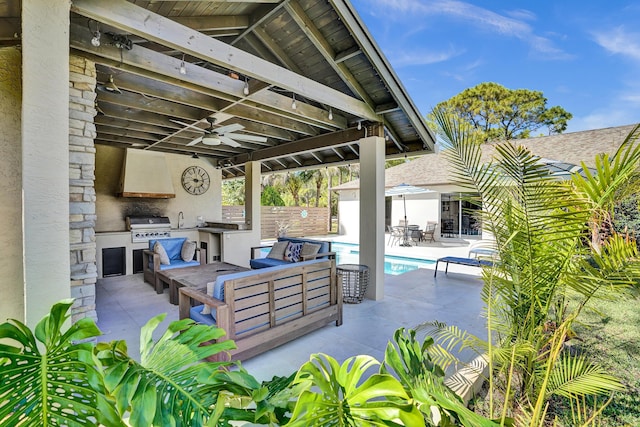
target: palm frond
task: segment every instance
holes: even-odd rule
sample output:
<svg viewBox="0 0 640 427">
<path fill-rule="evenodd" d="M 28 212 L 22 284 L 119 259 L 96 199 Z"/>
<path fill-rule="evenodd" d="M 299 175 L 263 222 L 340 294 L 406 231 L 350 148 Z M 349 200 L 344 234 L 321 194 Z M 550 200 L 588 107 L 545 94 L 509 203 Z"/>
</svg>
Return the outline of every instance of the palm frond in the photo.
<svg viewBox="0 0 640 427">
<path fill-rule="evenodd" d="M 591 364 L 585 357 L 579 356 L 574 356 L 564 353 L 556 362 L 550 373 L 547 391 L 547 396 L 557 395 L 569 398 L 575 398 L 590 395 L 607 395 L 615 391 L 622 391 L 626 388 L 618 379 L 607 373 L 605 369 L 599 366 Z"/>
</svg>

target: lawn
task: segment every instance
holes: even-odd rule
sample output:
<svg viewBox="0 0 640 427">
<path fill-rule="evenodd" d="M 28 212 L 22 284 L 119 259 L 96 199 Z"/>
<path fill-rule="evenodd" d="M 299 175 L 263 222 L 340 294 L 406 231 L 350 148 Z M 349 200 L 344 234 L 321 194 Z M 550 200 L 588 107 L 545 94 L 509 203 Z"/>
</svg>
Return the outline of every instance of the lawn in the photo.
<svg viewBox="0 0 640 427">
<path fill-rule="evenodd" d="M 640 426 L 640 298 L 638 296 L 608 301 L 598 301 L 592 304 L 597 310 L 584 310 L 579 319 L 581 324 L 575 327 L 581 341 L 579 347 L 590 359 L 604 367 L 608 372 L 622 380 L 628 390 L 623 393 L 617 393 L 609 406 L 604 411 L 601 426 Z M 564 425 L 572 425 L 566 419 Z"/>
</svg>

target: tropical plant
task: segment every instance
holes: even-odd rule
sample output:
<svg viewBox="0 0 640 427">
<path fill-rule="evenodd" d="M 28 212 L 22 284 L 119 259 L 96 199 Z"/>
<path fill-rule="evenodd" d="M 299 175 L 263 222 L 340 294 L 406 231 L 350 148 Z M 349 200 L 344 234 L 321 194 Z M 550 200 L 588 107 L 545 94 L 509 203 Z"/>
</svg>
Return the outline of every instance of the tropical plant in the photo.
<svg viewBox="0 0 640 427">
<path fill-rule="evenodd" d="M 69 319 L 69 311 L 74 301 L 64 300 L 54 305 L 49 313 L 35 326 L 35 336 L 27 326 L 14 319 L 0 325 L 0 426 L 56 426 L 60 425 L 77 426 L 125 426 L 112 401 L 107 396 L 100 371 L 93 358 L 93 345 L 87 341 L 101 334 L 92 320 L 87 318 L 80 320 L 63 332 L 63 326 Z"/>
<path fill-rule="evenodd" d="M 151 425 L 174 426 L 196 426 L 205 425 L 232 426 L 231 421 L 241 420 L 259 424 L 284 424 L 291 409 L 291 395 L 297 391 L 290 387 L 293 377 L 279 378 L 260 384 L 238 364 L 231 362 L 200 362 L 205 358 L 235 348 L 233 341 L 219 341 L 225 332 L 218 328 L 196 324 L 189 319 L 173 322 L 157 342 L 153 341 L 152 334 L 165 315 L 154 317 L 141 329 L 141 348 L 140 363 L 129 357 L 125 341 L 94 344 L 92 340 L 101 334 L 91 318 L 82 319 L 65 330 L 73 300 L 63 300 L 53 306 L 50 312 L 35 328 L 35 335 L 21 322 L 12 319 L 0 326 L 0 426 L 120 426 L 147 427 Z M 43 345 L 43 352 L 39 350 L 38 341 Z M 123 419 L 125 414 L 129 416 L 126 425 Z M 232 372 L 227 368 L 238 365 Z"/>
<path fill-rule="evenodd" d="M 417 427 L 424 426 L 423 417 L 411 401 L 401 383 L 391 375 L 382 373 L 374 373 L 366 379 L 365 375 L 366 371 L 379 363 L 373 357 L 361 355 L 349 358 L 341 365 L 332 357 L 322 354 L 314 354 L 298 371 L 294 383 L 301 386 L 302 391 L 298 398 L 290 421 L 286 427 L 365 426 L 373 425 L 384 426 L 408 426 Z"/>
<path fill-rule="evenodd" d="M 284 201 L 277 190 L 273 186 L 267 185 L 263 190 L 261 194 L 261 206 L 283 206 L 285 205 Z"/>
<path fill-rule="evenodd" d="M 597 158 L 594 174 L 583 164 L 584 176 L 575 173 L 571 181 L 560 181 L 551 175 L 539 158 L 524 148 L 509 142 L 495 146 L 496 159 L 484 164 L 481 155 L 483 134 L 475 132 L 466 122 L 442 109 L 435 109 L 434 113 L 456 183 L 477 193 L 482 203 L 482 219 L 485 229 L 495 237 L 500 261 L 483 270 L 483 298 L 487 307 L 486 315 L 489 334 L 485 343 L 452 327 L 437 327 L 434 332 L 438 342 L 443 344 L 434 353 L 438 362 L 451 361 L 445 354 L 457 346 L 473 346 L 488 353 L 490 362 L 489 395 L 489 413 L 494 416 L 493 390 L 498 378 L 505 380 L 501 395 L 505 398 L 500 419 L 518 413 L 517 422 L 521 425 L 543 425 L 547 416 L 547 401 L 553 393 L 569 396 L 574 403 L 587 395 L 607 394 L 622 388 L 619 382 L 580 359 L 565 356 L 561 350 L 572 335 L 572 325 L 582 308 L 593 298 L 608 297 L 630 290 L 640 278 L 637 245 L 612 231 L 603 238 L 584 239 L 599 230 L 620 191 L 634 181 L 640 162 L 640 145 L 636 144 L 640 127 L 634 129 L 613 157 L 601 156 Z M 568 291 L 580 294 L 580 302 L 571 308 L 565 303 Z"/>
<path fill-rule="evenodd" d="M 401 328 L 394 333 L 394 340 L 388 344 L 385 354 L 385 359 L 379 370 L 383 373 L 389 373 L 398 378 L 407 393 L 415 402 L 419 410 L 423 413 L 427 425 L 443 427 L 461 425 L 484 427 L 498 426 L 494 422 L 474 413 L 465 406 L 460 397 L 448 388 L 444 382 L 445 374 L 441 367 L 433 362 L 428 350 L 434 345 L 434 340 L 427 336 L 421 345 L 416 339 L 416 332 L 412 330 L 405 330 Z"/>
<path fill-rule="evenodd" d="M 231 179 L 223 181 L 222 186 L 222 199 L 223 205 L 244 205 L 245 201 L 245 182 L 244 178 L 240 178 L 236 179 Z"/>
</svg>

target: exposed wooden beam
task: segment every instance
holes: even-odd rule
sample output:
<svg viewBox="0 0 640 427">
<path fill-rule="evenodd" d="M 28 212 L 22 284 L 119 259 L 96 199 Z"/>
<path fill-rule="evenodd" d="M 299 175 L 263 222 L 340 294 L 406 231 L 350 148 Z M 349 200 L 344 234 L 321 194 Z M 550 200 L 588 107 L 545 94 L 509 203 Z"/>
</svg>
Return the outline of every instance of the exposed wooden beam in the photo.
<svg viewBox="0 0 640 427">
<path fill-rule="evenodd" d="M 92 59 L 99 63 L 118 68 L 155 80 L 160 80 L 166 83 L 196 91 L 231 102 L 241 99 L 253 101 L 252 107 L 298 121 L 326 129 L 346 128 L 347 124 L 344 117 L 336 113 L 333 121 L 328 120 L 326 112 L 322 109 L 300 102 L 296 111 L 290 110 L 291 99 L 278 93 L 267 90 L 251 90 L 249 97 L 243 94 L 244 82 L 240 80 L 234 80 L 225 75 L 194 65 L 188 66 L 187 75 L 180 75 L 178 71 L 182 59 L 173 58 L 143 47 L 134 45 L 131 51 L 121 52 L 117 47 L 105 45 L 96 48 L 90 44 L 88 37 L 88 30 L 82 26 L 71 24 L 70 41 L 72 48 L 92 54 Z M 250 83 L 250 89 L 264 87 L 264 83 L 253 79 Z M 213 105 L 217 109 L 224 108 L 223 104 Z"/>
<path fill-rule="evenodd" d="M 341 63 L 361 54 L 362 54 L 362 50 L 358 47 L 353 47 L 351 48 L 346 50 L 338 53 L 335 55 L 334 60 L 337 63 Z"/>
<path fill-rule="evenodd" d="M 75 0 L 70 7 L 74 12 L 110 25 L 183 52 L 190 55 L 254 78 L 265 81 L 276 86 L 299 94 L 310 99 L 368 120 L 377 121 L 378 117 L 369 105 L 364 102 L 271 63 L 218 40 L 214 39 L 162 16 L 123 0 L 113 0 L 107 3 L 97 0 Z"/>
<path fill-rule="evenodd" d="M 344 64 L 335 62 L 334 59 L 336 55 L 332 47 L 317 28 L 311 19 L 306 15 L 304 10 L 296 0 L 289 0 L 291 1 L 284 7 L 290 15 L 336 73 L 353 93 L 369 105 L 374 104 L 363 87 L 359 84 L 350 71 Z"/>
<path fill-rule="evenodd" d="M 277 3 L 282 0 L 199 0 L 199 2 L 204 3 L 245 3 L 266 4 L 270 4 Z M 172 2 L 190 2 L 193 0 L 153 0 L 153 2 L 165 2 L 163 1 Z"/>
<path fill-rule="evenodd" d="M 19 41 L 21 38 L 21 25 L 20 18 L 0 18 L 0 41 Z"/>
<path fill-rule="evenodd" d="M 296 154 L 314 151 L 322 149 L 352 144 L 356 141 L 364 137 L 365 131 L 353 128 L 348 129 L 305 139 L 290 143 L 286 143 L 276 146 L 236 156 L 225 160 L 231 161 L 234 164 L 242 164 L 251 161 L 259 161 L 279 158 Z"/>
<path fill-rule="evenodd" d="M 397 111 L 401 110 L 397 103 L 387 103 L 389 104 L 378 105 L 375 110 L 377 114 L 383 115 L 388 113 Z"/>
<path fill-rule="evenodd" d="M 195 108 L 163 100 L 163 99 L 147 97 L 129 92 L 123 90 L 121 94 L 109 92 L 103 92 L 98 95 L 99 102 L 107 102 L 111 104 L 122 106 L 127 108 L 140 110 L 180 119 L 193 120 L 197 120 L 211 113 Z"/>
<path fill-rule="evenodd" d="M 278 5 L 274 7 L 266 6 L 262 6 L 257 9 L 251 17 L 253 22 L 251 24 L 244 32 L 239 35 L 230 43 L 232 46 L 239 42 L 239 41 L 243 39 L 250 33 L 260 26 L 271 17 L 277 13 L 280 9 L 284 7 L 289 0 L 281 0 Z"/>
<path fill-rule="evenodd" d="M 342 0 L 328 0 L 340 17 L 348 27 L 377 72 L 381 75 L 384 81 L 389 85 L 389 89 L 396 99 L 424 144 L 431 151 L 434 149 L 435 137 L 432 132 L 427 126 L 417 108 L 407 94 L 402 84 L 385 57 L 379 52 L 381 52 L 375 41 L 358 16 L 353 7 L 349 2 Z"/>
<path fill-rule="evenodd" d="M 179 16 L 171 17 L 171 19 L 183 25 L 200 32 L 239 29 L 246 29 L 249 25 L 249 16 L 245 15 L 214 15 L 212 16 Z"/>
</svg>

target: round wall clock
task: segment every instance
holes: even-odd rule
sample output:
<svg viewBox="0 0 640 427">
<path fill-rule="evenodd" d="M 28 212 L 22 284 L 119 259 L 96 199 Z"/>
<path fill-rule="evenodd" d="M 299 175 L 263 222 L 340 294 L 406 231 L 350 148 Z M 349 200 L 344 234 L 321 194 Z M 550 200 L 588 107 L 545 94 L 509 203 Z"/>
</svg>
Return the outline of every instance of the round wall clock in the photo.
<svg viewBox="0 0 640 427">
<path fill-rule="evenodd" d="M 184 170 L 181 180 L 183 188 L 189 193 L 195 195 L 200 195 L 204 193 L 208 190 L 210 183 L 210 179 L 208 173 L 202 168 L 198 166 L 190 166 Z"/>
</svg>

